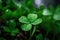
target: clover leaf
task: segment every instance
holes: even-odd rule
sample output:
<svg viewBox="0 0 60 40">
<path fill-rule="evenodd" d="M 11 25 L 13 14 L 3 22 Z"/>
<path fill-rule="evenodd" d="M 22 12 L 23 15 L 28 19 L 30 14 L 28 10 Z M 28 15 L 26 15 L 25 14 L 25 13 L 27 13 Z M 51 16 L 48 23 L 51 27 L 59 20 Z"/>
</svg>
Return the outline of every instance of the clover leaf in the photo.
<svg viewBox="0 0 60 40">
<path fill-rule="evenodd" d="M 11 28 L 15 28 L 16 26 L 16 22 L 13 20 L 9 20 L 8 22 L 8 26 Z"/>
<path fill-rule="evenodd" d="M 35 21 L 37 18 L 38 17 L 37 14 L 28 14 L 27 18 L 28 18 L 31 23 Z"/>
<path fill-rule="evenodd" d="M 3 15 L 2 14 L 2 18 L 5 20 L 13 18 L 12 17 L 12 11 L 8 9 L 7 9 Z M 10 18 L 10 16 L 11 16 L 11 17 Z"/>
<path fill-rule="evenodd" d="M 40 18 L 36 20 L 31 24 L 36 25 L 37 25 L 42 22 L 42 19 Z"/>
<path fill-rule="evenodd" d="M 21 29 L 25 31 L 27 31 L 31 30 L 32 26 L 31 24 L 25 24 L 21 26 Z"/>
<path fill-rule="evenodd" d="M 12 0 L 13 3 L 20 8 L 21 8 L 22 4 L 21 5 L 22 1 L 20 0 Z"/>
<path fill-rule="evenodd" d="M 13 29 L 12 27 L 12 29 L 8 27 L 5 26 L 3 29 L 4 29 L 4 31 L 8 32 L 13 36 L 15 36 L 18 32 L 19 34 L 19 30 L 16 28 Z"/>
<path fill-rule="evenodd" d="M 60 20 L 60 6 L 58 6 L 53 17 L 53 19 L 58 20 Z"/>
<path fill-rule="evenodd" d="M 19 33 L 19 30 L 18 29 L 14 29 L 11 31 L 11 35 L 14 36 L 18 33 Z"/>
<path fill-rule="evenodd" d="M 42 14 L 46 16 L 51 15 L 53 14 L 47 9 L 44 9 Z"/>
<path fill-rule="evenodd" d="M 36 36 L 36 40 L 43 40 L 43 35 L 41 34 L 39 34 Z"/>
<path fill-rule="evenodd" d="M 37 17 L 39 16 L 36 14 L 28 14 L 28 16 L 27 17 L 23 16 L 22 15 L 19 19 L 19 23 L 20 22 L 25 24 L 21 26 L 21 29 L 25 31 L 27 31 L 31 30 L 32 26 L 33 25 L 37 25 L 41 23 L 42 21 L 42 19 Z"/>
<path fill-rule="evenodd" d="M 23 16 L 19 18 L 19 22 L 24 23 L 29 23 L 28 19 L 24 16 Z"/>
<path fill-rule="evenodd" d="M 11 31 L 10 28 L 5 26 L 4 28 L 3 26 L 4 31 L 9 32 Z"/>
</svg>

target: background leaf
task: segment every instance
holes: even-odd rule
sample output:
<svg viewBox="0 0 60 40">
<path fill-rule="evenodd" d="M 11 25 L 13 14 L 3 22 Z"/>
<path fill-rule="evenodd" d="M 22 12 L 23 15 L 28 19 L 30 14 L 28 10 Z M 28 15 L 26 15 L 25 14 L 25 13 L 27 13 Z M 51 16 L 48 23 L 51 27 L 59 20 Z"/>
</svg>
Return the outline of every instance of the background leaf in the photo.
<svg viewBox="0 0 60 40">
<path fill-rule="evenodd" d="M 57 6 L 56 12 L 55 13 L 53 17 L 53 19 L 58 20 L 60 20 L 60 6 Z"/>
<path fill-rule="evenodd" d="M 48 15 L 52 15 L 52 14 L 48 9 L 44 9 L 42 14 L 47 16 Z"/>
<path fill-rule="evenodd" d="M 18 33 L 19 33 L 19 30 L 18 29 L 15 29 L 11 30 L 11 35 L 14 36 Z"/>
<path fill-rule="evenodd" d="M 9 20 L 8 22 L 8 26 L 13 29 L 14 28 L 16 27 L 16 22 L 13 20 Z"/>
<path fill-rule="evenodd" d="M 11 32 L 10 28 L 5 26 L 3 29 L 5 30 L 3 31 L 10 32 Z"/>
<path fill-rule="evenodd" d="M 5 11 L 5 12 L 2 16 L 3 19 L 6 20 L 13 18 L 12 17 L 12 11 L 8 9 L 6 10 Z"/>
<path fill-rule="evenodd" d="M 43 40 L 43 35 L 41 34 L 39 34 L 36 36 L 36 40 Z"/>
</svg>

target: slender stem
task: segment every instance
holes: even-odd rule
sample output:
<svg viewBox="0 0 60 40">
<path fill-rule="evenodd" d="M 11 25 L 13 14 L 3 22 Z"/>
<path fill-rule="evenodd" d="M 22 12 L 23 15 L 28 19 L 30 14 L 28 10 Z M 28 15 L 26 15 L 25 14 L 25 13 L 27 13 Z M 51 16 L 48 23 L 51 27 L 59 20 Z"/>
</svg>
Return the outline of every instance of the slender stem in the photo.
<svg viewBox="0 0 60 40">
<path fill-rule="evenodd" d="M 29 40 L 21 33 L 17 36 L 22 36 L 24 39 Z"/>
<path fill-rule="evenodd" d="M 33 36 L 36 30 L 36 26 L 35 26 L 32 33 L 31 38 Z"/>
<path fill-rule="evenodd" d="M 31 40 L 31 39 L 34 34 L 36 30 L 36 26 L 34 26 L 34 28 L 30 37 L 29 36 L 29 40 Z"/>
</svg>

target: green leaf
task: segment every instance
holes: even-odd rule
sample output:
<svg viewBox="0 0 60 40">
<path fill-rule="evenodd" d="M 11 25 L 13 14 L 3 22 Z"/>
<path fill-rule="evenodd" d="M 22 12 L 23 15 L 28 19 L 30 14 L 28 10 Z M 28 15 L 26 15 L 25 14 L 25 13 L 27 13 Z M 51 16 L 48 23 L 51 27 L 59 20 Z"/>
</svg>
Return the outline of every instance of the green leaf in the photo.
<svg viewBox="0 0 60 40">
<path fill-rule="evenodd" d="M 3 15 L 2 16 L 3 19 L 6 20 L 13 18 L 12 17 L 12 11 L 8 9 L 7 9 Z"/>
<path fill-rule="evenodd" d="M 47 9 L 44 9 L 42 14 L 46 16 L 51 15 L 53 14 Z"/>
<path fill-rule="evenodd" d="M 58 6 L 55 13 L 53 17 L 53 19 L 58 20 L 60 20 L 60 6 Z"/>
<path fill-rule="evenodd" d="M 20 1 L 16 0 L 12 0 L 13 3 L 20 8 L 21 8 L 22 4 L 20 3 L 23 1 L 19 0 Z"/>
<path fill-rule="evenodd" d="M 53 19 L 58 20 L 60 20 L 60 14 L 54 14 Z"/>
<path fill-rule="evenodd" d="M 12 14 L 13 19 L 14 18 L 18 18 L 19 17 L 19 13 L 16 12 L 18 11 L 14 11 Z"/>
<path fill-rule="evenodd" d="M 11 32 L 11 36 L 15 36 L 16 34 Z"/>
<path fill-rule="evenodd" d="M 55 9 L 52 4 L 51 6 L 50 4 L 49 11 L 53 13 L 54 13 Z"/>
<path fill-rule="evenodd" d="M 15 33 L 19 33 L 19 30 L 18 29 L 14 29 L 10 32 Z"/>
<path fill-rule="evenodd" d="M 28 14 L 27 18 L 28 18 L 31 23 L 35 21 L 37 18 L 38 17 L 37 14 Z"/>
<path fill-rule="evenodd" d="M 24 31 L 28 31 L 32 29 L 32 25 L 30 24 L 25 24 L 21 26 L 21 29 Z"/>
<path fill-rule="evenodd" d="M 5 26 L 3 29 L 5 30 L 3 31 L 10 32 L 11 31 L 10 28 Z"/>
<path fill-rule="evenodd" d="M 19 18 L 19 22 L 24 23 L 29 23 L 28 19 L 24 16 L 22 16 Z"/>
<path fill-rule="evenodd" d="M 12 20 L 8 21 L 8 23 L 9 27 L 14 28 L 16 27 L 16 22 L 13 20 Z"/>
<path fill-rule="evenodd" d="M 43 36 L 44 35 L 40 34 L 36 36 L 36 40 L 43 40 Z"/>
<path fill-rule="evenodd" d="M 42 19 L 40 18 L 36 20 L 31 24 L 36 25 L 37 25 L 41 23 L 42 21 Z"/>
<path fill-rule="evenodd" d="M 19 33 L 19 30 L 18 29 L 15 29 L 11 30 L 11 35 L 14 36 L 18 33 Z"/>
</svg>

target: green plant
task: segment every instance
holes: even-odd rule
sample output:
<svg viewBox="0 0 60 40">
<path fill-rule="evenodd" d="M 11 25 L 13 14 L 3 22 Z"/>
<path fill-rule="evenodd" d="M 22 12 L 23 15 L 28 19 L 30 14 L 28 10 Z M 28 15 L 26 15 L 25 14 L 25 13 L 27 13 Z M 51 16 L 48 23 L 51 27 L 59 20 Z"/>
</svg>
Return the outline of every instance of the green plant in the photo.
<svg viewBox="0 0 60 40">
<path fill-rule="evenodd" d="M 41 34 L 39 34 L 36 36 L 36 40 L 43 40 L 43 35 Z"/>
<path fill-rule="evenodd" d="M 29 31 L 32 28 L 31 26 L 33 25 L 35 25 L 35 26 L 41 23 L 42 22 L 42 19 L 41 18 L 38 18 L 37 14 L 28 14 L 28 16 L 26 17 L 25 16 L 22 16 L 19 18 L 19 22 L 21 22 L 21 23 L 25 23 L 24 25 L 21 26 L 21 29 L 25 31 Z M 38 19 L 37 19 L 38 18 Z"/>
<path fill-rule="evenodd" d="M 53 17 L 55 20 L 60 20 L 60 5 L 58 5 L 56 9 L 55 13 Z"/>
<path fill-rule="evenodd" d="M 19 32 L 18 28 L 14 28 L 16 27 L 16 24 L 14 20 L 11 20 L 7 22 L 8 24 L 8 26 L 3 27 L 4 31 L 5 31 L 11 34 L 11 36 L 15 36 L 18 32 L 19 34 Z"/>
<path fill-rule="evenodd" d="M 56 8 L 54 7 L 52 6 L 54 5 L 49 6 L 51 7 L 47 9 L 47 7 L 46 9 L 44 5 L 39 5 L 36 3 L 35 5 L 34 0 L 0 0 L 0 32 L 1 30 L 0 37 L 1 35 L 0 40 L 4 40 L 4 38 L 1 38 L 6 36 L 6 38 L 10 36 L 12 37 L 11 40 L 19 40 L 17 39 L 22 40 L 36 40 L 34 39 L 39 40 L 50 40 L 49 38 L 48 36 L 51 36 L 51 38 L 53 37 L 53 39 L 51 39 L 52 40 L 55 40 L 55 36 L 57 36 L 57 40 L 60 40 L 60 35 L 56 35 L 59 34 L 60 34 L 60 6 L 59 4 Z M 5 35 L 3 35 L 7 33 L 9 36 Z M 12 39 L 15 37 L 16 37 L 16 39 Z M 52 33 L 53 35 L 52 37 L 51 35 Z M 29 36 L 26 36 L 27 35 Z"/>
<path fill-rule="evenodd" d="M 3 30 L 9 33 L 10 33 L 11 36 L 14 36 L 19 33 L 19 30 L 17 28 L 13 29 L 12 27 L 12 29 L 8 27 L 5 26 L 3 29 L 5 29 Z"/>
<path fill-rule="evenodd" d="M 46 16 L 48 15 L 52 15 L 52 11 L 51 13 L 48 9 L 44 9 L 42 14 Z"/>
<path fill-rule="evenodd" d="M 43 21 L 42 20 L 40 17 L 39 19 L 37 14 L 28 14 L 28 16 L 27 17 L 23 16 L 22 15 L 19 19 L 19 23 L 20 22 L 25 24 L 21 26 L 21 29 L 24 31 L 28 31 L 32 29 L 32 25 L 34 25 L 34 28 L 32 33 L 31 36 L 32 37 L 35 31 L 37 26 L 35 26 L 39 24 Z"/>
</svg>

